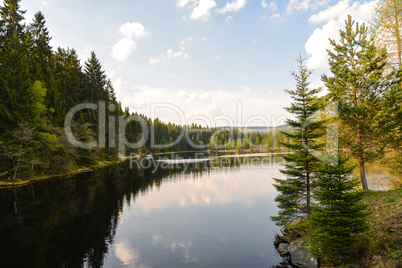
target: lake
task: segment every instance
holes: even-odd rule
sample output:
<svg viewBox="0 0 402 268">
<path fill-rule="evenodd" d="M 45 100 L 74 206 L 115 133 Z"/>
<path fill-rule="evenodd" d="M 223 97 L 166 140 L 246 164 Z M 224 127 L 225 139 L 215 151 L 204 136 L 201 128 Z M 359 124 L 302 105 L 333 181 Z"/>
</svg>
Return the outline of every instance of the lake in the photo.
<svg viewBox="0 0 402 268">
<path fill-rule="evenodd" d="M 274 201 L 276 195 L 272 177 L 283 178 L 279 171 L 282 161 L 279 155 L 271 154 L 212 156 L 204 153 L 195 154 L 158 156 L 153 159 L 141 159 L 91 172 L 69 177 L 37 182 L 24 187 L 0 190 L 0 251 L 1 267 L 210 267 L 287 267 L 286 263 L 276 252 L 273 245 L 274 236 L 281 231 L 270 219 L 278 210 Z"/>
</svg>

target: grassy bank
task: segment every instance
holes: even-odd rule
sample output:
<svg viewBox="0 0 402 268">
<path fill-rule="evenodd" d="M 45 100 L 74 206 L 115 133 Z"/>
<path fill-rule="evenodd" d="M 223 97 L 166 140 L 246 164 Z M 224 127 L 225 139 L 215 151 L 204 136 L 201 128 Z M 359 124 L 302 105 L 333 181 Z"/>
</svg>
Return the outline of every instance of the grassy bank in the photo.
<svg viewBox="0 0 402 268">
<path fill-rule="evenodd" d="M 59 174 L 39 175 L 34 176 L 27 178 L 18 178 L 14 181 L 0 180 L 0 188 L 19 187 L 27 185 L 33 182 L 55 178 L 74 175 L 76 174 L 88 172 L 96 170 L 105 167 L 113 165 L 118 164 L 125 161 L 126 160 L 114 160 L 112 161 L 100 161 L 96 164 L 91 166 L 85 167 L 75 167 L 70 170 L 70 171 Z"/>
<path fill-rule="evenodd" d="M 370 229 L 366 232 L 361 234 L 361 238 L 354 251 L 350 253 L 354 262 L 344 267 L 378 267 L 397 268 L 402 267 L 402 188 L 397 189 L 386 191 L 365 191 L 363 201 L 367 206 L 367 210 L 371 213 L 367 220 L 370 225 Z M 287 241 L 302 240 L 304 245 L 308 246 L 310 239 L 310 234 L 314 231 L 311 227 L 306 219 L 286 226 L 284 233 Z"/>
</svg>

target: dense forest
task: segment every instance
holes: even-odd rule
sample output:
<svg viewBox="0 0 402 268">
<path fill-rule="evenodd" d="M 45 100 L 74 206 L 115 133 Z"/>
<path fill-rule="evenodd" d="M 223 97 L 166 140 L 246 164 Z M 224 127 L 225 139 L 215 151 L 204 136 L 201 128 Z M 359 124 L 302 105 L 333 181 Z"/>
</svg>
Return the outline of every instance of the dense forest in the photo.
<svg viewBox="0 0 402 268">
<path fill-rule="evenodd" d="M 119 123 L 119 116 L 126 120 L 125 133 L 126 143 L 137 143 L 141 138 L 142 128 L 140 123 L 144 121 L 150 135 L 143 146 L 134 149 L 124 145 L 124 154 L 135 153 L 141 154 L 172 151 L 182 151 L 214 149 L 265 149 L 280 148 L 285 136 L 274 130 L 262 133 L 245 133 L 237 129 L 207 128 L 195 125 L 185 126 L 161 122 L 158 118 L 152 119 L 123 107 L 116 98 L 112 82 L 107 77 L 94 51 L 82 66 L 75 49 L 71 48 L 52 48 L 50 44 L 51 37 L 46 25 L 46 20 L 41 12 L 36 13 L 32 21 L 26 26 L 24 17 L 25 11 L 20 9 L 19 0 L 5 0 L 1 7 L 0 38 L 0 179 L 13 180 L 43 174 L 54 174 L 66 172 L 75 167 L 93 165 L 102 160 L 114 160 L 119 158 L 116 139 L 106 139 L 101 143 L 99 136 L 102 130 L 105 137 L 119 137 L 118 129 L 114 129 Z M 71 130 L 76 140 L 87 143 L 100 141 L 97 147 L 87 149 L 74 147 L 66 136 L 64 127 L 66 116 L 72 108 L 83 103 L 99 104 L 103 103 L 106 113 L 103 118 L 109 118 L 107 125 L 101 123 L 99 112 L 95 109 L 83 109 L 73 115 Z"/>
</svg>

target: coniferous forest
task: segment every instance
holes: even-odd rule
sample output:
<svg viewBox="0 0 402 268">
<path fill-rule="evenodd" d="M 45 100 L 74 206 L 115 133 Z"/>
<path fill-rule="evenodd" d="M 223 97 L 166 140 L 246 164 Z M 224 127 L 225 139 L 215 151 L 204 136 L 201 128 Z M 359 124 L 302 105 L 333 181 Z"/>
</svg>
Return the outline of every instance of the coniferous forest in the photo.
<svg viewBox="0 0 402 268">
<path fill-rule="evenodd" d="M 126 119 L 130 117 L 139 118 L 146 123 L 149 133 L 154 132 L 153 143 L 157 145 L 164 145 L 177 141 L 174 145 L 167 148 L 159 148 L 151 145 L 151 138 L 147 139 L 145 144 L 140 148 L 133 149 L 127 148 L 126 156 L 133 152 L 142 154 L 159 152 L 216 149 L 257 149 L 262 150 L 280 148 L 285 136 L 277 131 L 245 133 L 238 129 L 205 128 L 197 125 L 185 126 L 161 122 L 158 118 L 154 120 L 123 107 L 120 101 L 116 98 L 112 82 L 108 79 L 95 52 L 82 64 L 74 48 L 54 48 L 50 46 L 51 35 L 47 29 L 44 15 L 40 12 L 36 13 L 34 18 L 28 25 L 24 23 L 25 11 L 20 8 L 20 0 L 6 0 L 1 7 L 0 36 L 0 99 L 0 126 L 1 130 L 0 149 L 0 178 L 13 181 L 18 178 L 28 178 L 35 175 L 64 173 L 76 167 L 93 165 L 102 160 L 117 160 L 119 156 L 116 141 L 105 140 L 104 148 L 88 149 L 75 148 L 67 139 L 64 130 L 65 117 L 71 109 L 79 104 L 103 102 L 106 107 L 106 118 L 112 117 L 116 127 L 121 116 Z M 99 111 L 91 109 L 84 109 L 75 114 L 73 119 L 72 132 L 77 140 L 88 143 L 98 140 Z M 128 142 L 135 143 L 140 139 L 141 124 L 135 120 L 125 126 L 125 136 Z M 109 121 L 105 126 L 105 136 L 109 137 Z M 113 134 L 118 138 L 118 133 Z"/>
<path fill-rule="evenodd" d="M 25 22 L 25 11 L 20 8 L 20 0 L 5 0 L 0 8 L 0 181 L 11 182 L 46 175 L 67 174 L 75 169 L 94 166 L 103 161 L 116 161 L 132 154 L 141 155 L 170 152 L 207 151 L 274 151 L 279 149 L 292 152 L 283 156 L 285 163 L 280 171 L 285 178 L 275 178 L 276 200 L 279 212 L 270 219 L 283 228 L 285 236 L 292 236 L 291 230 L 299 228 L 306 230 L 311 254 L 325 265 L 338 267 L 351 263 L 350 252 L 363 243 L 360 236 L 369 230 L 367 207 L 362 201 L 365 190 L 370 190 L 366 174 L 369 167 L 388 171 L 392 176 L 392 185 L 396 188 L 402 187 L 402 43 L 401 38 L 402 2 L 395 0 L 376 1 L 374 16 L 369 24 L 359 24 L 349 15 L 340 33 L 340 40 L 330 40 L 331 48 L 328 52 L 330 73 L 320 76 L 325 88 L 312 88 L 309 81 L 313 71 L 307 68 L 305 59 L 300 54 L 296 61 L 297 70 L 290 73 L 295 81 L 295 89 L 285 89 L 293 102 L 284 109 L 292 115 L 280 129 L 272 128 L 266 131 L 249 132 L 240 127 L 204 127 L 200 125 L 178 125 L 151 118 L 128 109 L 117 99 L 113 85 L 94 51 L 83 64 L 74 48 L 50 47 L 51 35 L 47 29 L 45 16 L 39 11 L 31 22 Z M 82 143 L 98 145 L 86 148 L 73 146 L 65 129 L 71 130 L 75 139 Z M 72 124 L 67 127 L 66 123 L 73 108 L 83 104 L 95 105 L 76 111 L 71 119 Z M 138 143 L 147 132 L 147 140 L 138 148 L 125 145 Z"/>
</svg>

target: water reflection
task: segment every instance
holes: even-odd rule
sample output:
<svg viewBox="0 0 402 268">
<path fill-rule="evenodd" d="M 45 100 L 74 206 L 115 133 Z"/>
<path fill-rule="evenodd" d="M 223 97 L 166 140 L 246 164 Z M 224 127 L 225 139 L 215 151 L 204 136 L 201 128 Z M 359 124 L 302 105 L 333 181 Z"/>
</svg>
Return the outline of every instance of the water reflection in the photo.
<svg viewBox="0 0 402 268">
<path fill-rule="evenodd" d="M 130 168 L 128 163 L 72 177 L 41 182 L 16 189 L 0 189 L 0 256 L 3 267 L 114 267 L 118 266 L 137 267 L 198 267 L 202 266 L 213 267 L 260 267 L 279 263 L 282 259 L 274 255 L 271 237 L 278 231 L 269 221 L 269 216 L 276 214 L 276 207 L 272 202 L 275 193 L 270 180 L 272 176 L 281 176 L 276 166 L 278 158 L 265 155 L 257 157 L 227 157 L 223 165 L 210 161 L 180 165 L 171 165 L 167 168 Z M 244 165 L 251 161 L 269 162 L 273 164 L 262 169 Z M 262 236 L 267 238 L 255 240 Z"/>
</svg>

